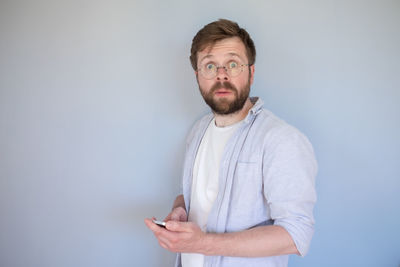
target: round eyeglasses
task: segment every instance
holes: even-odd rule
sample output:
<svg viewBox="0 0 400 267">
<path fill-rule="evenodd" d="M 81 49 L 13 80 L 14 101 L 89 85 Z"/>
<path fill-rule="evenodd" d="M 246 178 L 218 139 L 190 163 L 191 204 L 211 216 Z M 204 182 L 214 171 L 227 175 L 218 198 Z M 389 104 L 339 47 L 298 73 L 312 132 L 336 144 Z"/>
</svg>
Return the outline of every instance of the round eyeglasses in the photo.
<svg viewBox="0 0 400 267">
<path fill-rule="evenodd" d="M 212 63 L 206 63 L 201 66 L 198 70 L 205 79 L 212 79 L 216 77 L 218 72 L 219 67 L 220 68 L 224 68 L 227 73 L 229 77 L 235 77 L 242 73 L 245 66 L 250 66 L 250 64 L 241 64 L 235 61 L 229 61 L 228 63 L 222 66 L 217 66 L 216 64 Z"/>
</svg>

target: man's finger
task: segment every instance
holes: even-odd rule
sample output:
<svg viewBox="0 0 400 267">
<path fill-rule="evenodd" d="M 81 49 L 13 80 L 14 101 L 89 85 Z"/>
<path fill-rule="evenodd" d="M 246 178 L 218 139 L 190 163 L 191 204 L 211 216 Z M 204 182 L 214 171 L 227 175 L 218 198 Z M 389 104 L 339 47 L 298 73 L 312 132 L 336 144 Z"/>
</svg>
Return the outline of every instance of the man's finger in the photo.
<svg viewBox="0 0 400 267">
<path fill-rule="evenodd" d="M 170 240 L 167 238 L 162 236 L 158 236 L 158 240 L 160 244 L 161 243 L 165 245 L 164 249 L 165 248 L 166 248 L 170 246 Z"/>
<path fill-rule="evenodd" d="M 188 222 L 170 221 L 169 220 L 166 224 L 167 231 L 168 230 L 176 232 L 192 232 L 192 223 Z"/>
<path fill-rule="evenodd" d="M 170 217 L 171 220 L 175 221 L 179 221 L 180 217 L 179 214 L 173 213 L 172 213 Z"/>
<path fill-rule="evenodd" d="M 152 220 L 152 219 L 147 218 L 144 220 L 147 227 L 152 231 L 153 231 L 154 234 L 156 234 L 162 229 L 160 229 L 161 227 L 155 224 Z"/>
<path fill-rule="evenodd" d="M 158 241 L 159 245 L 165 249 L 168 249 L 168 246 L 164 243 L 159 240 Z"/>
</svg>

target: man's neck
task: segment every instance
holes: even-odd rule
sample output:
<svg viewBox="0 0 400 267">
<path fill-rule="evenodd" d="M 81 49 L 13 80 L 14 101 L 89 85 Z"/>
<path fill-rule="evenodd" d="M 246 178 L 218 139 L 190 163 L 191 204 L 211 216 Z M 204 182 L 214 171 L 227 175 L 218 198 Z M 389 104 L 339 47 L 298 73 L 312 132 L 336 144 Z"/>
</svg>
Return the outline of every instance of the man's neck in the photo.
<svg viewBox="0 0 400 267">
<path fill-rule="evenodd" d="M 215 114 L 215 120 L 216 126 L 220 127 L 224 127 L 232 125 L 244 119 L 247 115 L 249 111 L 253 106 L 253 104 L 250 100 L 250 98 L 248 98 L 245 103 L 242 109 L 234 113 L 226 115 Z"/>
</svg>

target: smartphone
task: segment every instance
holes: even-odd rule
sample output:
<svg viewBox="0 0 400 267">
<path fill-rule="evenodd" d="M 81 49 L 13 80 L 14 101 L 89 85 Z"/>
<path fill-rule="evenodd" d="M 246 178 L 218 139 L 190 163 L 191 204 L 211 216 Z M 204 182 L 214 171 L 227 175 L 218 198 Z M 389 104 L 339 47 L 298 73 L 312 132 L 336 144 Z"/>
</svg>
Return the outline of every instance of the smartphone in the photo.
<svg viewBox="0 0 400 267">
<path fill-rule="evenodd" d="M 153 220 L 153 222 L 161 227 L 166 228 L 166 222 L 163 221 Z"/>
</svg>

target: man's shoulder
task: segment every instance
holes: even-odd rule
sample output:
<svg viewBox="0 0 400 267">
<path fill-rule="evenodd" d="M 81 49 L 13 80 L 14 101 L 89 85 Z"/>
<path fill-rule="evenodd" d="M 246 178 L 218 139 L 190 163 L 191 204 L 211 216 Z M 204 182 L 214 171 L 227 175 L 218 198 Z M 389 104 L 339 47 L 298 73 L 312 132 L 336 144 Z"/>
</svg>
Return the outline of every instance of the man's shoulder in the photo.
<svg viewBox="0 0 400 267">
<path fill-rule="evenodd" d="M 258 136 L 264 140 L 276 141 L 293 138 L 295 136 L 301 136 L 301 139 L 305 137 L 303 133 L 298 129 L 281 118 L 280 118 L 270 111 L 265 108 L 261 109 L 256 118 L 252 127 L 254 131 Z"/>
<path fill-rule="evenodd" d="M 264 108 L 260 110 L 260 111 L 257 115 L 256 120 L 255 118 L 255 123 L 260 129 L 258 130 L 267 131 L 272 131 L 276 132 L 287 131 L 296 131 L 297 129 L 281 118 L 277 116 L 274 113 Z"/>
<path fill-rule="evenodd" d="M 206 128 L 209 124 L 213 118 L 213 114 L 211 113 L 207 113 L 200 118 L 195 121 L 190 130 L 188 135 L 187 136 L 187 142 L 190 142 L 195 136 L 197 134 Z"/>
</svg>

